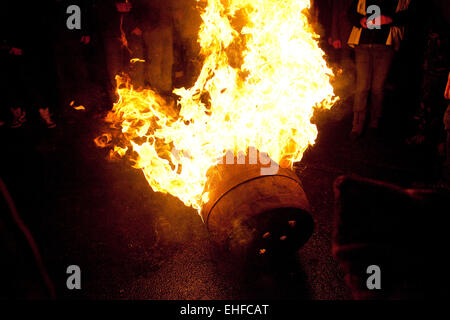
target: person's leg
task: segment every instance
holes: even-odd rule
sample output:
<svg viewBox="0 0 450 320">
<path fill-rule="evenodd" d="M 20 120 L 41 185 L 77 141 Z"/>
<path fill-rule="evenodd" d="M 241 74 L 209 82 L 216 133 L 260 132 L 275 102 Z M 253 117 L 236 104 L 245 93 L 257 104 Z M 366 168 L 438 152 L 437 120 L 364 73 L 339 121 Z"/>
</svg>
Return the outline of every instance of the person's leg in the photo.
<svg viewBox="0 0 450 320">
<path fill-rule="evenodd" d="M 72 57 L 68 60 L 71 62 L 71 66 L 66 70 L 72 74 L 72 81 L 71 86 L 74 91 L 72 94 L 81 104 L 87 104 L 89 100 L 89 97 L 86 97 L 88 91 L 92 86 L 92 80 L 89 76 L 88 63 L 88 51 L 89 47 L 83 44 L 77 39 L 72 39 L 68 44 L 69 47 L 72 53 Z"/>
<path fill-rule="evenodd" d="M 8 81 L 9 81 L 7 99 L 9 106 L 13 116 L 13 120 L 11 126 L 13 128 L 21 127 L 26 121 L 26 114 L 29 94 L 26 80 L 27 76 L 27 70 L 25 58 L 24 56 L 10 56 L 8 59 L 7 73 Z"/>
<path fill-rule="evenodd" d="M 132 33 L 128 38 L 128 42 L 131 53 L 130 55 L 131 59 L 135 59 L 144 60 L 145 62 L 137 61 L 130 61 L 131 65 L 130 66 L 130 76 L 133 84 L 136 88 L 140 88 L 144 87 L 145 83 L 144 79 L 145 65 L 147 62 L 145 58 L 144 55 L 144 44 L 143 35 L 137 35 Z"/>
<path fill-rule="evenodd" d="M 188 38 L 182 40 L 183 42 L 182 46 L 183 50 L 183 59 L 184 63 L 183 67 L 185 75 L 184 76 L 183 86 L 188 87 L 192 86 L 197 78 L 198 74 L 201 69 L 201 62 L 199 58 L 200 56 L 200 47 L 196 39 Z"/>
<path fill-rule="evenodd" d="M 0 125 L 4 125 L 9 118 L 11 105 L 12 100 L 10 87 L 12 86 L 10 76 L 12 72 L 10 69 L 11 67 L 9 62 L 10 58 L 8 52 L 4 51 L 0 51 L 0 70 L 2 71 L 2 75 L 0 78 L 0 93 L 4 100 L 1 104 L 0 117 Z"/>
<path fill-rule="evenodd" d="M 0 112 L 0 126 L 3 126 L 6 122 L 7 118 L 7 114 L 8 114 L 6 106 L 10 105 L 9 104 L 9 95 L 8 91 L 9 85 L 7 77 L 8 77 L 8 70 L 7 72 L 8 65 L 7 61 L 8 57 L 8 53 L 4 50 L 0 50 L 0 71 L 1 69 L 3 75 L 0 79 L 0 95 L 5 98 L 4 99 L 3 103 L 0 104 L 1 105 Z"/>
<path fill-rule="evenodd" d="M 152 89 L 159 91 L 161 91 L 162 67 L 162 61 L 165 56 L 163 49 L 163 41 L 160 27 L 153 30 L 146 32 L 145 38 L 148 39 L 147 44 L 147 55 L 146 60 L 149 61 L 148 66 L 148 73 L 147 71 L 148 81 Z"/>
<path fill-rule="evenodd" d="M 162 49 L 165 54 L 164 59 L 162 59 L 161 72 L 161 83 L 160 88 L 162 92 L 169 93 L 173 90 L 172 81 L 173 81 L 172 74 L 174 60 L 173 47 L 173 32 L 171 26 L 165 26 L 162 31 L 163 39 L 162 46 L 163 44 L 163 49 Z"/>
<path fill-rule="evenodd" d="M 65 46 L 64 47 L 64 42 L 59 39 L 55 42 L 54 48 L 55 62 L 55 68 L 57 85 L 58 93 L 58 102 L 61 107 L 62 105 L 63 111 L 66 104 L 67 104 L 66 97 L 70 81 L 68 72 L 66 72 L 68 63 L 67 62 L 67 50 Z"/>
<path fill-rule="evenodd" d="M 355 48 L 356 70 L 356 88 L 355 93 L 353 113 L 354 115 L 353 120 L 353 124 L 352 133 L 356 135 L 360 135 L 363 131 L 366 115 L 366 111 L 368 95 L 370 89 L 371 83 L 372 64 L 371 60 L 370 49 L 364 46 L 359 46 Z"/>
<path fill-rule="evenodd" d="M 445 164 L 450 170 L 450 130 L 447 130 L 446 133 L 447 133 L 446 146 L 446 159 Z"/>
<path fill-rule="evenodd" d="M 372 107 L 369 126 L 374 129 L 378 128 L 379 124 L 379 120 L 382 114 L 382 111 L 384 99 L 384 91 L 386 82 L 392 62 L 394 54 L 393 49 L 387 46 L 380 45 L 374 48 L 372 52 L 373 52 L 374 67 L 372 78 L 372 90 L 371 97 Z"/>
<path fill-rule="evenodd" d="M 332 112 L 334 120 L 339 122 L 353 114 L 353 105 L 348 102 L 353 101 L 356 89 L 356 76 L 355 63 L 354 58 L 353 49 L 345 45 L 342 49 L 338 50 L 339 54 L 339 66 L 342 70 L 342 72 L 338 72 L 336 78 L 334 87 L 336 95 L 338 95 L 342 103 L 340 104 L 339 108 L 334 108 L 333 112 Z"/>
<path fill-rule="evenodd" d="M 109 88 L 111 100 L 114 103 L 117 99 L 116 94 L 116 82 L 115 78 L 119 73 L 124 71 L 123 68 L 123 51 L 119 39 L 117 38 L 105 36 L 103 39 L 104 46 L 106 67 L 109 80 Z"/>
<path fill-rule="evenodd" d="M 344 75 L 343 74 L 344 87 L 348 95 L 354 95 L 355 73 L 355 63 L 353 53 L 353 49 L 345 45 L 341 50 L 340 62 L 343 69 Z"/>
<path fill-rule="evenodd" d="M 66 39 L 60 36 L 55 42 L 54 47 L 54 51 L 55 61 L 54 65 L 55 71 L 55 80 L 58 91 L 56 98 L 55 105 L 58 105 L 58 115 L 68 115 L 71 109 L 69 107 L 73 101 L 78 104 L 83 104 L 85 103 L 80 101 L 80 87 L 88 86 L 87 80 L 85 79 L 83 75 L 86 69 L 85 65 L 81 63 L 79 58 L 80 54 L 80 49 L 76 46 L 81 46 L 81 43 L 72 39 Z"/>
<path fill-rule="evenodd" d="M 446 131 L 447 136 L 446 143 L 446 160 L 444 164 L 444 175 L 446 179 L 450 182 L 450 102 L 449 104 L 444 115 L 444 128 Z"/>
<path fill-rule="evenodd" d="M 44 51 L 34 51 L 36 52 L 31 52 L 27 59 L 27 72 L 26 85 L 29 91 L 30 97 L 30 101 L 29 103 L 31 108 L 38 111 L 41 119 L 48 128 L 53 128 L 57 126 L 52 119 L 50 114 L 50 110 L 55 104 L 53 97 L 53 92 L 51 92 L 54 82 L 54 70 L 51 57 L 50 56 L 50 52 Z"/>
</svg>

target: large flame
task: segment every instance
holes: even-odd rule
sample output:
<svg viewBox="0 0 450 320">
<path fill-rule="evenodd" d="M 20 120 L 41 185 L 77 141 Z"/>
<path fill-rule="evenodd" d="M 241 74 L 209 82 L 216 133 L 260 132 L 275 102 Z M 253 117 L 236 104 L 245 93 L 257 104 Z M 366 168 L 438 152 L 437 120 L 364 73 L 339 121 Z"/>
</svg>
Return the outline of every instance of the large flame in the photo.
<svg viewBox="0 0 450 320">
<path fill-rule="evenodd" d="M 286 167 L 301 159 L 304 151 L 316 141 L 317 129 L 310 121 L 315 107 L 331 108 L 336 99 L 329 81 L 332 74 L 324 59 L 324 52 L 318 47 L 318 37 L 311 28 L 306 15 L 310 0 L 207 0 L 201 15 L 203 21 L 198 38 L 204 63 L 194 87 L 175 89 L 173 93 L 180 97 L 175 105 L 171 104 L 152 90 L 135 91 L 124 79 L 118 78 L 118 93 L 120 98 L 107 118 L 118 125 L 131 146 L 128 150 L 117 145 L 113 151 L 122 156 L 127 153 L 144 173 L 153 190 L 172 194 L 188 205 L 199 210 L 208 199 L 208 194 L 205 190 L 208 169 L 219 162 L 228 150 L 235 152 L 246 152 L 251 146 L 268 154 L 270 158 Z"/>
</svg>

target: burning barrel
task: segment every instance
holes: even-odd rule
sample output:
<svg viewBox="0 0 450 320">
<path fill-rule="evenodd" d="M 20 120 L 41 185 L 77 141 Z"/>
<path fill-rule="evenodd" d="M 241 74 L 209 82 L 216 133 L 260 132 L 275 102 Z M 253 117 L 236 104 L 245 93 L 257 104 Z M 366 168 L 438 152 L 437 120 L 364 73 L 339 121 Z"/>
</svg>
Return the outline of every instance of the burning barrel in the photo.
<svg viewBox="0 0 450 320">
<path fill-rule="evenodd" d="M 272 257 L 281 253 L 292 252 L 302 247 L 310 237 L 314 227 L 314 223 L 309 211 L 309 204 L 298 176 L 290 170 L 281 167 L 268 174 L 264 172 L 262 164 L 220 164 L 209 170 L 207 188 L 209 200 L 202 208 L 201 215 L 214 241 L 234 255 L 252 257 Z"/>
</svg>

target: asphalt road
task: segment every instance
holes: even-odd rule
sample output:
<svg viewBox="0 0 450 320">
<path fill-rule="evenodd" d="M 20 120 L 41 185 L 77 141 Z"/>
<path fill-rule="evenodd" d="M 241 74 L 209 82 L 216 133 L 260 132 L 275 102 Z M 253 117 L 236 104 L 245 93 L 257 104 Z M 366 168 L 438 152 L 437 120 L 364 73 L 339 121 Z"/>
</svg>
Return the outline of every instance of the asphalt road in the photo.
<svg viewBox="0 0 450 320">
<path fill-rule="evenodd" d="M 316 145 L 308 150 L 302 162 L 295 167 L 310 201 L 316 228 L 311 240 L 294 255 L 264 270 L 249 270 L 233 263 L 220 255 L 209 239 L 206 229 L 196 212 L 186 207 L 172 196 L 153 192 L 140 172 L 123 162 L 107 161 L 107 150 L 97 148 L 92 141 L 102 131 L 102 120 L 82 111 L 73 111 L 60 119 L 57 129 L 51 131 L 37 127 L 37 122 L 29 121 L 28 127 L 15 130 L 3 127 L 1 131 L 3 163 L 1 174 L 14 198 L 21 214 L 37 241 L 46 266 L 55 284 L 58 298 L 73 299 L 244 299 L 258 298 L 279 299 L 350 299 L 351 295 L 344 282 L 342 272 L 330 253 L 333 224 L 333 182 L 339 175 L 351 173 L 408 186 L 432 183 L 435 165 L 423 157 L 423 150 L 412 149 L 402 143 L 402 137 L 389 127 L 381 138 L 365 137 L 357 143 L 350 142 L 347 137 L 351 119 L 348 114 L 342 121 L 335 121 L 335 113 L 326 113 L 318 115 L 319 137 Z M 74 264 L 80 266 L 82 273 L 82 290 L 71 290 L 66 289 L 66 267 Z M 343 103 L 342 110 L 348 110 L 349 106 Z"/>
</svg>

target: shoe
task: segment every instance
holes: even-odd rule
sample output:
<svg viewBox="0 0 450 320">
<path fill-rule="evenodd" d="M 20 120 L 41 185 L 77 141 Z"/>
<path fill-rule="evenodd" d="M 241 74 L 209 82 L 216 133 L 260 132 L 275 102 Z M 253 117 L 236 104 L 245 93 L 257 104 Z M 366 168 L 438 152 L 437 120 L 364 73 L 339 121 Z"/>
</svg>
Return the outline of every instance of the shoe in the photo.
<svg viewBox="0 0 450 320">
<path fill-rule="evenodd" d="M 56 125 L 52 120 L 50 115 L 49 110 L 48 108 L 42 109 L 43 108 L 39 109 L 39 112 L 42 119 L 45 123 L 47 127 L 48 128 L 52 128 L 56 127 Z"/>
<path fill-rule="evenodd" d="M 11 110 L 13 114 L 13 121 L 10 127 L 13 128 L 18 128 L 22 126 L 26 121 L 26 113 L 24 110 L 23 112 L 21 108 L 17 108 L 15 109 L 11 109 Z"/>
</svg>

